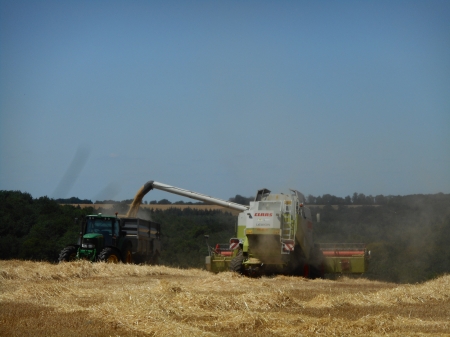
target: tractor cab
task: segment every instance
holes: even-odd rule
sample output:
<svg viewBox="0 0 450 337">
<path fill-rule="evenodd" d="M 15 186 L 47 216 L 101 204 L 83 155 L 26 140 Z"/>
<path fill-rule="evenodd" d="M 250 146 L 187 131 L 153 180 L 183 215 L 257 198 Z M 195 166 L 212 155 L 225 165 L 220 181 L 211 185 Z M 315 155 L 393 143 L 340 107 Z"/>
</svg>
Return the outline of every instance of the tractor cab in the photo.
<svg viewBox="0 0 450 337">
<path fill-rule="evenodd" d="M 117 242 L 119 235 L 120 228 L 119 227 L 119 218 L 112 216 L 104 216 L 100 213 L 97 215 L 88 215 L 82 223 L 81 238 L 81 246 L 78 252 L 78 258 L 88 259 L 89 260 L 94 261 L 98 254 L 106 247 L 113 246 L 117 246 Z"/>
<path fill-rule="evenodd" d="M 113 242 L 119 235 L 119 219 L 115 217 L 111 217 L 109 216 L 105 217 L 100 214 L 98 215 L 91 215 L 86 218 L 85 230 L 84 233 L 89 234 L 98 234 L 102 235 L 106 246 L 114 245 Z"/>
</svg>

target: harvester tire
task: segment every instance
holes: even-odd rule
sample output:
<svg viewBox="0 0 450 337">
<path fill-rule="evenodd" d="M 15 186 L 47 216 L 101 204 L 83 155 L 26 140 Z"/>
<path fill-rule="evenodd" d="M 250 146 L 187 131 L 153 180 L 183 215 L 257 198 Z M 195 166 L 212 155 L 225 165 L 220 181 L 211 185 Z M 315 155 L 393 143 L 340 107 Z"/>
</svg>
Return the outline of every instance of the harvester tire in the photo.
<svg viewBox="0 0 450 337">
<path fill-rule="evenodd" d="M 242 264 L 244 259 L 243 251 L 241 250 L 239 250 L 238 254 L 232 259 L 230 263 L 229 270 L 234 272 L 241 273 L 242 273 L 243 269 L 243 268 Z"/>
<path fill-rule="evenodd" d="M 102 262 L 111 263 L 119 263 L 121 260 L 120 255 L 115 249 L 108 247 L 102 250 L 98 257 L 98 260 Z"/>
<path fill-rule="evenodd" d="M 77 250 L 78 250 L 77 247 L 73 246 L 66 246 L 61 252 L 58 259 L 59 262 L 67 262 L 76 260 Z"/>
<path fill-rule="evenodd" d="M 310 277 L 311 279 L 322 278 L 323 280 L 324 276 L 323 269 L 323 265 L 316 266 L 312 265 L 310 267 Z"/>
</svg>

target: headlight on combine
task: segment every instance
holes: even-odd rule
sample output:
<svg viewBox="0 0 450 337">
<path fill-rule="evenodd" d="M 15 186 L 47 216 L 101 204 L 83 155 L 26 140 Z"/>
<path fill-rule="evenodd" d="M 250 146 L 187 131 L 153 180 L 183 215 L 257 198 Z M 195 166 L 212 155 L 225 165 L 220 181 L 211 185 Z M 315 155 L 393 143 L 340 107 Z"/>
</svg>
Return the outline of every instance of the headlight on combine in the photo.
<svg viewBox="0 0 450 337">
<path fill-rule="evenodd" d="M 83 243 L 82 246 L 82 248 L 87 249 L 93 249 L 95 248 L 95 244 L 87 243 Z"/>
</svg>

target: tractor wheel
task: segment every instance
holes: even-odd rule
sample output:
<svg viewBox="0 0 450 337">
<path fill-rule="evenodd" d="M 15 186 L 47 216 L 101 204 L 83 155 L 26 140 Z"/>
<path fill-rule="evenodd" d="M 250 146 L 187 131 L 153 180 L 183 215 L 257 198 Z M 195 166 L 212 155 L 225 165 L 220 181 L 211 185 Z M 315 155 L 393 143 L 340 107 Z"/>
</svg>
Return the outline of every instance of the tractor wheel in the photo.
<svg viewBox="0 0 450 337">
<path fill-rule="evenodd" d="M 58 259 L 59 262 L 66 262 L 73 261 L 76 259 L 77 251 L 78 251 L 77 247 L 73 246 L 66 246 L 61 252 Z"/>
<path fill-rule="evenodd" d="M 122 262 L 128 264 L 129 264 L 133 263 L 132 255 L 131 250 L 132 249 L 128 246 L 124 251 Z"/>
<path fill-rule="evenodd" d="M 116 250 L 109 247 L 107 247 L 102 250 L 98 257 L 98 260 L 102 262 L 111 263 L 118 263 L 121 261 L 120 256 L 120 255 Z"/>
<path fill-rule="evenodd" d="M 244 258 L 243 251 L 241 250 L 239 250 L 238 254 L 232 259 L 230 263 L 229 270 L 232 271 L 240 273 L 242 273 L 243 269 L 242 263 L 243 263 Z"/>
</svg>

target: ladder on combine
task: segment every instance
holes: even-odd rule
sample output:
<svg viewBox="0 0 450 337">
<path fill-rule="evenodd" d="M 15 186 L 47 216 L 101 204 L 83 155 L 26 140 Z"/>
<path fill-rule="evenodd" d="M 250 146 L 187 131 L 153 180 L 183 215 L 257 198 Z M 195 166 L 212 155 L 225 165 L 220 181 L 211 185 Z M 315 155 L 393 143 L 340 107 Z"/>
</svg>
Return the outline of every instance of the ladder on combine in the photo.
<svg viewBox="0 0 450 337">
<path fill-rule="evenodd" d="M 290 213 L 284 213 L 283 216 L 283 220 L 281 226 L 281 233 L 280 237 L 281 243 L 281 254 L 290 254 L 294 249 L 295 240 L 294 239 L 294 222 Z"/>
</svg>

